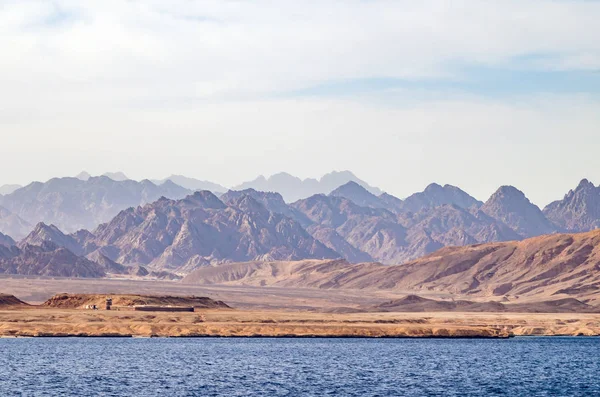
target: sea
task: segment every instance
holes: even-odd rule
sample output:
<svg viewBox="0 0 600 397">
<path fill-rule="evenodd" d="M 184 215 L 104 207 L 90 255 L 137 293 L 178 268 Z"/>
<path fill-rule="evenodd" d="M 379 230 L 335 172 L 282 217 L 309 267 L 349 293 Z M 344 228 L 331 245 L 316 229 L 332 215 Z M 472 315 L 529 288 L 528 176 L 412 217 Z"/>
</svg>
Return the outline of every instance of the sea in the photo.
<svg viewBox="0 0 600 397">
<path fill-rule="evenodd" d="M 483 339 L 379 339 L 215 338 L 166 339 L 108 338 L 34 338 L 0 339 L 0 396 L 374 396 L 600 396 L 600 338 L 576 337 L 522 337 L 501 340 Z"/>
</svg>

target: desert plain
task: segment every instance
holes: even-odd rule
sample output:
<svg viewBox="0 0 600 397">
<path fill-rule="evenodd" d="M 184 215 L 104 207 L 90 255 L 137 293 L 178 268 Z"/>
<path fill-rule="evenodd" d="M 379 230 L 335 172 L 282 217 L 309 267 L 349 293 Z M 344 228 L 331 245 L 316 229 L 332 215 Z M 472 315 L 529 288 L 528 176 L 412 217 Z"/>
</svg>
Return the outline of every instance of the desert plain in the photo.
<svg viewBox="0 0 600 397">
<path fill-rule="evenodd" d="M 533 303 L 526 307 L 529 312 L 519 312 L 519 308 L 500 312 L 486 312 L 484 307 L 463 311 L 460 307 L 445 311 L 430 305 L 432 301 L 448 301 L 461 298 L 437 293 L 426 295 L 420 294 L 419 300 L 403 309 L 385 310 L 386 302 L 402 301 L 412 296 L 410 291 L 325 290 L 321 289 L 214 285 L 187 285 L 172 281 L 154 281 L 126 279 L 104 279 L 100 280 L 14 277 L 1 277 L 0 281 L 1 291 L 6 296 L 14 296 L 27 304 L 0 304 L 0 337 L 64 336 L 190 337 L 466 337 L 505 338 L 515 336 L 600 336 L 600 313 L 564 312 L 544 313 L 542 305 L 538 311 Z M 142 296 L 200 296 L 227 303 L 228 307 L 196 307 L 194 312 L 148 312 L 128 310 L 106 310 L 100 305 L 99 310 L 86 310 L 81 307 L 54 307 L 44 303 L 53 296 L 67 293 L 77 296 L 118 297 L 124 294 L 138 294 Z"/>
</svg>

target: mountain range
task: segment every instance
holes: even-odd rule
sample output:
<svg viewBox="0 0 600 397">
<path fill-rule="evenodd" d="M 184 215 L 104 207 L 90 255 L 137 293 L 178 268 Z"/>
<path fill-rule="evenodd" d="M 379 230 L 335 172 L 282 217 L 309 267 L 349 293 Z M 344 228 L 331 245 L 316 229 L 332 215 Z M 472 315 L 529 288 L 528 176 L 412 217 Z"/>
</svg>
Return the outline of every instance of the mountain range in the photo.
<svg viewBox="0 0 600 397">
<path fill-rule="evenodd" d="M 121 210 L 155 201 L 162 196 L 173 199 L 178 199 L 197 191 L 207 190 L 220 195 L 229 190 L 218 184 L 178 175 L 173 175 L 162 180 L 150 180 L 134 181 L 121 172 L 106 173 L 95 178 L 86 172 L 82 172 L 75 177 L 54 178 L 46 182 L 34 182 L 24 187 L 16 185 L 4 185 L 0 194 L 0 232 L 10 235 L 14 238 L 21 239 L 39 222 L 54 224 L 66 232 L 73 232 L 81 228 L 92 229 L 102 223 L 107 222 Z M 315 186 L 316 192 L 333 191 L 335 181 L 347 182 L 351 180 L 361 181 L 348 171 L 330 173 L 321 178 L 322 183 Z M 286 192 L 287 186 L 294 186 L 297 178 L 292 177 L 286 178 L 281 173 L 270 179 L 281 182 L 279 186 Z M 312 190 L 303 197 L 311 195 Z M 360 181 L 363 185 L 368 186 L 365 182 Z M 379 189 L 369 188 L 375 191 Z"/>
<path fill-rule="evenodd" d="M 0 198 L 0 232 L 19 240 L 18 248 L 50 242 L 67 249 L 74 254 L 108 266 L 146 266 L 153 270 L 185 274 L 199 267 L 229 262 L 342 258 L 352 263 L 375 262 L 386 264 L 405 263 L 445 247 L 521 240 L 531 237 L 562 232 L 577 233 L 595 229 L 600 223 L 600 189 L 585 179 L 561 200 L 550 204 L 543 211 L 528 200 L 524 193 L 511 186 L 502 186 L 484 203 L 455 186 L 433 184 L 403 200 L 350 181 L 334 188 L 327 194 L 320 193 L 288 203 L 281 193 L 248 188 L 228 191 L 219 197 L 208 191 L 193 192 L 168 180 L 159 185 L 149 181 L 115 180 L 102 175 L 84 180 L 77 178 L 57 178 L 44 183 L 34 183 Z"/>
<path fill-rule="evenodd" d="M 279 192 L 286 202 L 293 202 L 303 198 L 309 197 L 315 194 L 328 194 L 338 187 L 348 182 L 352 181 L 357 183 L 375 195 L 380 195 L 382 191 L 357 178 L 354 174 L 349 171 L 335 171 L 325 175 L 319 179 L 308 178 L 304 180 L 286 173 L 279 173 L 267 178 L 260 176 L 252 181 L 246 182 L 232 188 L 231 190 L 238 191 L 250 189 L 267 192 Z"/>
<path fill-rule="evenodd" d="M 168 181 L 183 187 L 191 191 L 200 191 L 207 190 L 212 192 L 216 194 L 221 194 L 229 190 L 225 187 L 216 183 L 211 182 L 188 177 L 180 175 L 172 175 L 167 178 L 160 180 L 153 180 L 154 184 L 161 185 Z"/>
<path fill-rule="evenodd" d="M 7 195 L 0 197 L 0 231 L 15 238 L 22 238 L 25 230 L 39 222 L 54 224 L 66 232 L 73 232 L 80 229 L 91 229 L 102 223 L 109 221 L 123 209 L 155 201 L 163 196 L 181 198 L 191 193 L 191 191 L 168 181 L 159 186 L 147 180 L 139 182 L 130 180 L 117 181 L 105 176 L 83 179 L 75 178 L 54 178 L 44 183 L 34 182 Z"/>
</svg>

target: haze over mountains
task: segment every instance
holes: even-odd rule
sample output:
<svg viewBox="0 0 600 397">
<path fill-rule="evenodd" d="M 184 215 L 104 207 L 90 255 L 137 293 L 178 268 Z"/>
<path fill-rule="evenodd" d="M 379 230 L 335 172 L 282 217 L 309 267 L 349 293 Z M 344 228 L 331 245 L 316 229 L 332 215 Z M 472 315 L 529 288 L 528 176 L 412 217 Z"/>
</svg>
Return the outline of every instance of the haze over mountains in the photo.
<svg viewBox="0 0 600 397">
<path fill-rule="evenodd" d="M 196 191 L 208 190 L 216 194 L 225 193 L 228 189 L 218 184 L 178 175 L 173 175 L 162 180 L 151 181 L 147 180 L 137 181 L 131 180 L 122 172 L 107 173 L 101 176 L 94 177 L 86 172 L 82 172 L 75 177 L 54 178 L 44 183 L 34 182 L 24 187 L 4 187 L 5 194 L 0 196 L 0 231 L 18 239 L 22 238 L 39 222 L 56 225 L 62 230 L 69 233 L 82 228 L 93 229 L 101 223 L 108 222 L 121 210 L 155 201 L 162 196 L 174 199 L 182 198 Z M 316 192 L 333 190 L 337 186 L 327 187 L 338 181 L 342 184 L 352 180 L 360 180 L 351 173 L 346 171 L 328 174 L 321 178 L 322 184 L 316 187 Z M 291 190 L 297 189 L 294 184 L 297 178 L 292 177 L 281 186 L 290 186 Z M 275 180 L 282 179 L 274 175 Z"/>
<path fill-rule="evenodd" d="M 18 238 L 23 237 L 23 225 L 34 225 L 39 222 L 52 223 L 66 232 L 73 232 L 80 229 L 93 229 L 99 224 L 110 220 L 122 210 L 126 208 L 152 202 L 163 196 L 181 198 L 192 192 L 169 181 L 159 186 L 147 180 L 139 182 L 129 180 L 117 181 L 105 176 L 99 176 L 84 180 L 76 178 L 54 178 L 44 183 L 34 182 L 7 195 L 0 197 L 0 231 Z"/>
<path fill-rule="evenodd" d="M 320 180 L 309 178 L 303 180 L 287 173 L 279 173 L 267 178 L 260 176 L 254 180 L 236 186 L 231 189 L 236 191 L 250 189 L 268 192 L 276 192 L 280 193 L 286 202 L 293 202 L 303 198 L 309 197 L 315 194 L 328 194 L 338 187 L 348 182 L 353 181 L 359 184 L 375 195 L 380 195 L 382 191 L 361 180 L 349 171 L 334 172 L 324 175 Z"/>
<path fill-rule="evenodd" d="M 6 184 L 8 185 L 4 185 L 0 186 L 0 195 L 5 195 L 9 194 L 22 187 L 21 185 L 13 184 Z"/>
<path fill-rule="evenodd" d="M 34 183 L 0 198 L 0 232 L 20 242 L 12 244 L 5 236 L 3 246 L 18 245 L 19 249 L 51 243 L 98 264 L 106 271 L 129 271 L 118 266 L 146 266 L 155 271 L 166 271 L 186 274 L 197 268 L 231 262 L 342 258 L 350 262 L 380 262 L 388 265 L 405 263 L 445 247 L 517 240 L 559 232 L 583 232 L 595 229 L 600 223 L 600 190 L 587 180 L 542 211 L 528 200 L 523 192 L 511 186 L 501 186 L 484 204 L 456 186 L 431 184 L 423 191 L 402 199 L 383 193 L 361 181 L 354 181 L 352 173 L 333 173 L 318 182 L 323 190 L 335 178 L 349 179 L 326 194 L 322 192 L 288 203 L 280 192 L 265 192 L 250 188 L 228 191 L 219 197 L 210 191 L 193 192 L 168 179 L 158 185 L 150 181 L 114 180 L 108 177 L 55 178 L 45 183 Z M 300 187 L 313 183 L 294 178 Z M 194 183 L 189 177 L 178 180 Z"/>
</svg>

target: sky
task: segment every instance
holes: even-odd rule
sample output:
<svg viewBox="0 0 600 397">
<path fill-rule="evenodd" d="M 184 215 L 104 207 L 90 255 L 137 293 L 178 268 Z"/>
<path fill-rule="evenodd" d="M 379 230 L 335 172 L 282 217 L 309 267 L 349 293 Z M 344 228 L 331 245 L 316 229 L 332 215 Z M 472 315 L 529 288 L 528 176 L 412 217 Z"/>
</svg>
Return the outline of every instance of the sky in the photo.
<svg viewBox="0 0 600 397">
<path fill-rule="evenodd" d="M 318 177 L 333 170 L 350 170 L 371 184 L 402 198 L 433 182 L 456 185 L 484 201 L 501 185 L 515 185 L 540 207 L 560 198 L 583 178 L 600 183 L 600 0 L 474 0 L 470 1 L 340 0 L 293 0 L 54 1 L 0 0 L 0 185 L 74 175 L 84 170 L 94 174 L 121 170 L 133 179 L 160 178 L 177 173 L 230 186 L 249 179 L 284 171 L 300 177 Z"/>
</svg>

